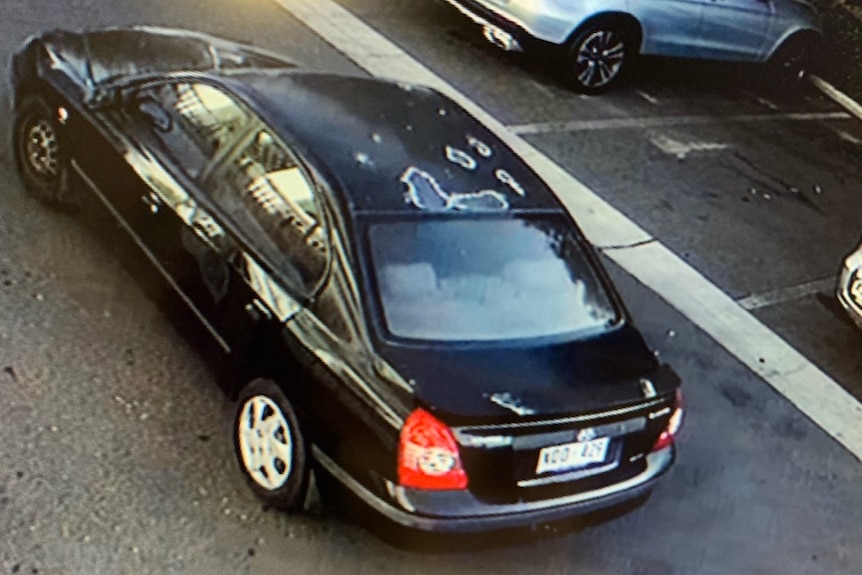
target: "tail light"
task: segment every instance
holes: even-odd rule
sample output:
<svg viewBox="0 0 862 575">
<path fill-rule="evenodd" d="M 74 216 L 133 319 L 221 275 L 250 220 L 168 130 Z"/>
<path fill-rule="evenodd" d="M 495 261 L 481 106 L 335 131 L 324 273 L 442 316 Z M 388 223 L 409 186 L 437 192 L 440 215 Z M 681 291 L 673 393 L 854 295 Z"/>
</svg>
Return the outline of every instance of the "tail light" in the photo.
<svg viewBox="0 0 862 575">
<path fill-rule="evenodd" d="M 431 490 L 450 490 L 465 489 L 467 485 L 467 477 L 462 466 L 457 444 L 450 429 L 428 412 L 422 409 L 416 409 L 408 417 L 401 432 L 398 455 L 398 473 L 400 485 L 404 487 Z"/>
<path fill-rule="evenodd" d="M 672 445 L 683 423 L 684 411 L 684 399 L 681 390 L 677 389 L 676 394 L 676 407 L 669 420 L 666 429 L 663 430 L 652 449 L 653 452 L 666 448 Z"/>
</svg>

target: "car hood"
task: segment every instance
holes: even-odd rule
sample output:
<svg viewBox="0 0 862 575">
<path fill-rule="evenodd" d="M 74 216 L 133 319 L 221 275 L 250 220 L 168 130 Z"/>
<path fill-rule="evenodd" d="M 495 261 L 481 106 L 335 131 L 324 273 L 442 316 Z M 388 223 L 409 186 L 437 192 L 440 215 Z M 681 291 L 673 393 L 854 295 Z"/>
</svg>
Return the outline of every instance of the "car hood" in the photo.
<svg viewBox="0 0 862 575">
<path fill-rule="evenodd" d="M 45 34 L 42 41 L 54 61 L 64 66 L 85 85 L 91 86 L 113 82 L 128 76 L 185 71 L 197 72 L 249 66 L 262 67 L 269 66 L 290 67 L 295 65 L 279 56 L 254 48 L 200 33 L 179 29 L 140 26 L 127 28 L 109 28 L 85 32 L 58 30 Z"/>
<path fill-rule="evenodd" d="M 451 424 L 503 422 L 561 416 L 607 409 L 670 393 L 680 385 L 679 377 L 668 367 L 660 364 L 649 350 L 638 331 L 628 324 L 610 332 L 585 340 L 488 348 L 465 347 L 423 347 L 387 346 L 382 354 L 389 364 L 414 386 L 418 402 Z"/>
</svg>

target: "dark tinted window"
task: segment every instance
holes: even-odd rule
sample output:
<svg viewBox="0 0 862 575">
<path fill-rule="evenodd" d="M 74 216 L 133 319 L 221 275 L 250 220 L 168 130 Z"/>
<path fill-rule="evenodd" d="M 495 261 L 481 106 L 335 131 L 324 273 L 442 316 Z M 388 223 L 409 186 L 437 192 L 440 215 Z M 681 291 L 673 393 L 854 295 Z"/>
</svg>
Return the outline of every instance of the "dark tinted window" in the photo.
<svg viewBox="0 0 862 575">
<path fill-rule="evenodd" d="M 192 178 L 198 178 L 217 152 L 231 142 L 241 130 L 249 124 L 250 117 L 243 107 L 222 90 L 205 84 L 178 83 L 151 87 L 137 94 L 136 100 L 139 111 L 143 117 L 151 116 L 157 111 L 166 116 L 152 120 L 152 130 L 179 167 Z"/>
<path fill-rule="evenodd" d="M 379 293 L 385 325 L 392 335 L 403 338 L 440 341 L 484 341 L 542 337 L 602 329 L 616 322 L 618 315 L 597 276 L 562 217 L 522 219 L 459 219 L 403 221 L 370 225 L 370 241 L 373 271 Z"/>
<path fill-rule="evenodd" d="M 321 280 L 328 262 L 328 248 L 325 230 L 320 219 L 314 197 L 314 188 L 290 151 L 265 129 L 255 130 L 231 157 L 207 187 L 213 199 L 239 227 L 250 241 L 291 281 L 293 289 L 304 295 L 310 293 Z"/>
</svg>

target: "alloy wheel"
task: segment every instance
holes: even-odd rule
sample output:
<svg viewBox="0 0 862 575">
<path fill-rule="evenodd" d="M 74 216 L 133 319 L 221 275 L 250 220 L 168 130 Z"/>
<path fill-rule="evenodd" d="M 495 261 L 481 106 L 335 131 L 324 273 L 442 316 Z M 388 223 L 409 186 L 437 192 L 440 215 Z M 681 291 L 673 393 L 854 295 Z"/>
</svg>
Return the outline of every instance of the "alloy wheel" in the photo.
<svg viewBox="0 0 862 575">
<path fill-rule="evenodd" d="M 263 395 L 255 395 L 245 401 L 238 422 L 237 432 L 242 463 L 250 477 L 260 486 L 268 490 L 276 490 L 284 486 L 290 476 L 293 466 L 293 439 L 287 419 L 278 406 L 272 399 Z"/>
<path fill-rule="evenodd" d="M 59 172 L 59 146 L 56 133 L 52 125 L 46 119 L 37 119 L 26 129 L 24 147 L 25 157 L 34 173 L 43 179 L 50 180 L 56 178 Z"/>
<path fill-rule="evenodd" d="M 585 37 L 578 46 L 574 64 L 575 68 L 575 77 L 582 86 L 592 89 L 602 88 L 615 79 L 620 73 L 624 60 L 626 51 L 625 42 L 620 34 L 611 30 L 596 30 Z"/>
</svg>

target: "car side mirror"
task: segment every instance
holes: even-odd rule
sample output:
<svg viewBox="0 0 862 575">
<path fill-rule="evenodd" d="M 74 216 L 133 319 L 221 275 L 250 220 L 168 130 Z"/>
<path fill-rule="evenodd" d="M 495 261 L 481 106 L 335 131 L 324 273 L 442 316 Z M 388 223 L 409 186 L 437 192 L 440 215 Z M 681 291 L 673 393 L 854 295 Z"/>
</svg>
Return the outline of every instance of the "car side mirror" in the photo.
<svg viewBox="0 0 862 575">
<path fill-rule="evenodd" d="M 135 101 L 135 109 L 138 114 L 144 118 L 146 122 L 156 130 L 163 133 L 168 132 L 172 126 L 172 121 L 171 117 L 155 99 L 147 97 Z"/>
</svg>

